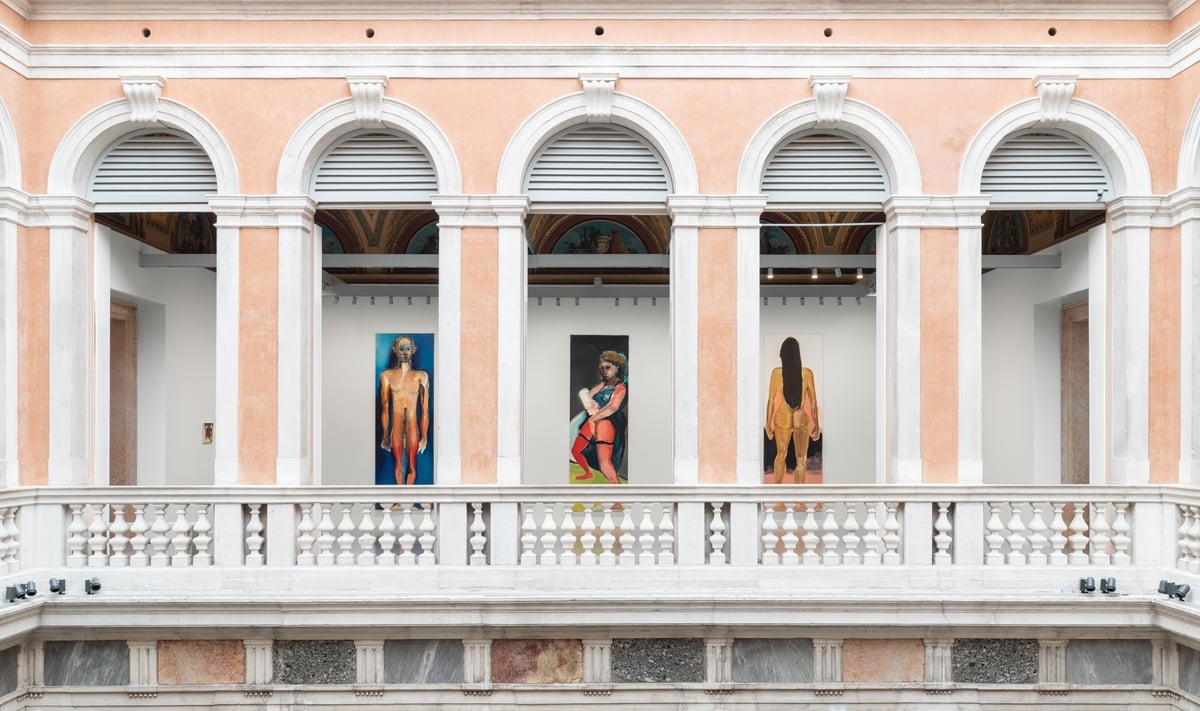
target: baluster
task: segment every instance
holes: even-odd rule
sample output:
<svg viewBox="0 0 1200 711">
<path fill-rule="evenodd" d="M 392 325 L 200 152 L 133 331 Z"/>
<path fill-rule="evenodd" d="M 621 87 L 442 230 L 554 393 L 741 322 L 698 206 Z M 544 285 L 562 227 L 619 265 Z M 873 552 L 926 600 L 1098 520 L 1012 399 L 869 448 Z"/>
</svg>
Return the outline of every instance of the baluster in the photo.
<svg viewBox="0 0 1200 711">
<path fill-rule="evenodd" d="M 67 560 L 68 567 L 83 567 L 87 561 L 87 557 L 84 552 L 88 539 L 85 534 L 88 529 L 83 519 L 83 504 L 69 504 L 71 519 L 67 528 L 67 543 L 69 552 Z"/>
<path fill-rule="evenodd" d="M 299 550 L 297 560 L 297 566 L 307 566 L 315 564 L 316 560 L 315 548 L 316 538 L 312 532 L 317 528 L 313 518 L 313 509 L 318 505 L 314 504 L 300 504 L 301 516 L 298 525 L 298 535 L 297 540 Z"/>
<path fill-rule="evenodd" d="M 187 504 L 176 504 L 175 519 L 171 527 L 171 544 L 174 552 L 171 558 L 171 565 L 178 567 L 185 567 L 190 565 L 191 559 L 191 526 L 187 519 Z"/>
<path fill-rule="evenodd" d="M 1045 566 L 1048 561 L 1047 553 L 1049 541 L 1046 535 L 1048 529 L 1044 519 L 1046 504 L 1040 502 L 1032 504 L 1032 513 L 1029 528 L 1031 532 L 1028 539 L 1031 548 L 1027 561 L 1032 565 Z"/>
<path fill-rule="evenodd" d="M 863 525 L 865 533 L 863 540 L 864 548 L 863 564 L 868 565 L 878 565 L 882 563 L 882 553 L 884 546 L 882 538 L 879 534 L 881 530 L 877 516 L 878 502 L 869 502 L 866 506 L 866 518 Z"/>
<path fill-rule="evenodd" d="M 582 550 L 580 557 L 580 565 L 596 565 L 597 561 L 595 550 L 596 538 L 595 531 L 596 527 L 592 513 L 592 507 L 588 506 L 584 510 L 584 516 L 582 526 L 582 535 L 580 539 Z"/>
<path fill-rule="evenodd" d="M 1006 562 L 1010 565 L 1023 565 L 1027 562 L 1024 550 L 1026 543 L 1024 532 L 1027 530 L 1021 518 L 1020 504 L 1010 502 L 1010 517 L 1007 526 L 1009 533 L 1006 539 L 1009 549 Z"/>
<path fill-rule="evenodd" d="M 1089 558 L 1091 563 L 1095 565 L 1109 565 L 1111 560 L 1109 548 L 1110 537 L 1109 535 L 1110 527 L 1107 519 L 1108 507 L 1107 503 L 1093 502 L 1092 507 L 1091 528 L 1092 532 Z"/>
<path fill-rule="evenodd" d="M 126 550 L 129 544 L 129 539 L 127 534 L 129 530 L 129 524 L 126 520 L 126 513 L 127 509 L 125 505 L 111 507 L 113 519 L 109 527 L 111 552 L 108 564 L 113 567 L 128 567 L 129 559 Z"/>
<path fill-rule="evenodd" d="M 804 535 L 802 537 L 803 544 L 802 563 L 806 565 L 818 565 L 821 559 L 816 551 L 820 540 L 816 533 L 819 528 L 815 514 L 815 506 L 806 506 L 803 524 Z"/>
<path fill-rule="evenodd" d="M 536 527 L 533 516 L 533 509 L 536 504 L 529 504 L 525 506 L 524 515 L 521 526 L 522 534 L 521 538 L 522 546 L 522 552 L 519 559 L 520 565 L 533 565 L 537 563 L 537 558 L 535 552 L 535 546 L 537 542 L 537 538 L 535 533 Z"/>
<path fill-rule="evenodd" d="M 472 503 L 473 515 L 470 529 L 472 533 L 470 540 L 472 551 L 470 558 L 470 565 L 487 565 L 487 560 L 485 549 L 487 539 L 485 534 L 487 529 L 482 514 L 483 503 Z"/>
<path fill-rule="evenodd" d="M 674 550 L 675 538 L 674 534 L 673 509 L 672 504 L 665 504 L 659 526 L 660 527 L 658 565 L 673 565 L 675 560 Z"/>
<path fill-rule="evenodd" d="M 953 539 L 951 534 L 952 528 L 948 513 L 950 504 L 946 502 L 938 502 L 938 514 L 934 524 L 935 533 L 934 540 L 936 548 L 934 555 L 934 565 L 951 565 L 953 561 L 950 549 Z"/>
<path fill-rule="evenodd" d="M 353 565 L 355 561 L 353 548 L 355 540 L 354 533 L 356 528 L 352 516 L 352 504 L 345 504 L 342 509 L 341 516 L 337 526 L 340 535 L 337 538 L 338 551 L 336 558 L 336 565 Z"/>
<path fill-rule="evenodd" d="M 846 509 L 846 514 L 843 526 L 844 531 L 843 542 L 844 552 L 842 561 L 844 565 L 861 565 L 862 557 L 857 548 L 861 540 L 858 534 L 860 527 L 858 520 L 858 502 L 850 502 L 845 505 Z"/>
<path fill-rule="evenodd" d="M 1070 565 L 1085 565 L 1089 560 L 1085 550 L 1089 540 L 1086 534 L 1088 527 L 1084 519 L 1084 512 L 1086 508 L 1086 503 L 1076 503 L 1070 529 L 1074 533 L 1068 538 L 1072 548 L 1068 557 Z"/>
<path fill-rule="evenodd" d="M 193 527 L 194 536 L 193 543 L 195 550 L 192 562 L 193 566 L 202 567 L 211 565 L 212 557 L 209 548 L 213 537 L 209 533 L 213 529 L 208 517 L 209 504 L 202 504 L 198 509 L 196 522 Z M 123 515 L 117 519 L 123 521 Z"/>
<path fill-rule="evenodd" d="M 149 531 L 153 534 L 150 538 L 150 564 L 154 567 L 166 566 L 170 560 L 166 553 L 171 539 L 166 535 L 170 530 L 170 526 L 166 521 L 166 505 L 152 504 L 151 509 L 153 520 Z"/>
<path fill-rule="evenodd" d="M 984 537 L 990 549 L 985 555 L 985 564 L 1000 564 L 1004 562 L 1004 557 L 1000 549 L 1004 542 L 1003 532 L 1004 526 L 1000 518 L 998 503 L 990 503 L 990 515 L 985 527 L 989 533 Z"/>
<path fill-rule="evenodd" d="M 333 565 L 335 561 L 335 556 L 332 549 L 335 541 L 333 533 L 335 529 L 331 514 L 332 504 L 319 504 L 319 516 L 317 544 L 318 548 L 317 561 L 318 565 Z"/>
<path fill-rule="evenodd" d="M 416 561 L 414 547 L 417 539 L 414 533 L 415 528 L 412 518 L 412 504 L 401 504 L 401 521 L 398 528 L 399 534 L 399 553 L 397 561 L 398 565 L 414 565 Z"/>
<path fill-rule="evenodd" d="M 132 535 L 130 542 L 132 552 L 129 564 L 133 567 L 144 567 L 148 565 L 149 560 L 145 550 L 148 544 L 146 533 L 149 529 L 145 519 L 145 504 L 134 504 L 135 517 L 130 529 Z"/>
<path fill-rule="evenodd" d="M 1176 508 L 1180 515 L 1181 523 L 1177 530 L 1177 564 L 1180 570 L 1190 570 L 1190 562 L 1192 558 L 1190 543 L 1190 529 L 1194 515 L 1191 507 L 1181 505 Z"/>
<path fill-rule="evenodd" d="M 1129 534 L 1131 530 L 1131 525 L 1129 521 L 1127 512 L 1128 504 L 1123 502 L 1113 503 L 1116 511 L 1112 529 L 1114 534 L 1112 538 L 1113 551 L 1112 564 L 1124 566 L 1131 564 L 1131 539 Z"/>
<path fill-rule="evenodd" d="M 372 506 L 368 504 L 362 512 L 357 528 L 359 534 L 357 538 L 358 548 L 357 564 L 361 566 L 375 566 L 378 562 L 376 547 L 377 537 L 375 533 L 376 529 L 372 514 Z"/>
<path fill-rule="evenodd" d="M 262 504 L 247 504 L 249 516 L 245 531 L 246 556 L 245 561 L 246 566 L 262 566 L 265 561 L 262 551 L 265 539 L 262 534 L 264 527 L 260 513 Z"/>
<path fill-rule="evenodd" d="M 427 503 L 422 513 L 418 530 L 420 534 L 418 538 L 419 552 L 417 560 L 419 565 L 436 565 L 436 559 L 436 527 L 434 519 L 434 509 L 432 503 Z"/>
<path fill-rule="evenodd" d="M 611 513 L 612 504 L 602 504 L 602 517 L 600 526 L 601 534 L 599 538 L 601 551 L 599 555 L 599 564 L 603 566 L 610 566 L 616 564 L 616 557 L 613 550 L 616 538 L 613 532 L 615 528 Z"/>
<path fill-rule="evenodd" d="M 578 564 L 578 556 L 575 549 L 579 535 L 575 522 L 574 513 L 570 505 L 564 505 L 562 521 L 559 530 L 560 566 L 574 566 Z"/>
<path fill-rule="evenodd" d="M 642 565 L 651 566 L 655 564 L 654 541 L 654 526 L 650 504 L 644 504 L 641 521 L 638 527 L 639 533 L 638 541 L 639 545 L 638 564 Z"/>
<path fill-rule="evenodd" d="M 540 528 L 543 532 L 540 539 L 542 549 L 539 561 L 541 565 L 553 566 L 557 563 L 556 547 L 558 536 L 558 526 L 554 516 L 555 504 L 547 504 L 544 517 Z"/>
<path fill-rule="evenodd" d="M 8 526 L 9 516 L 15 507 L 5 507 L 0 510 L 0 564 L 8 568 L 17 551 L 18 546 L 9 533 Z"/>
<path fill-rule="evenodd" d="M 724 547 L 727 539 L 724 533 L 727 528 L 722 515 L 723 502 L 715 502 L 711 504 L 712 510 L 712 517 L 709 528 L 711 533 L 709 538 L 711 549 L 709 560 L 709 565 L 723 565 L 727 562 Z"/>
<path fill-rule="evenodd" d="M 620 532 L 619 541 L 620 552 L 618 562 L 622 565 L 632 565 L 635 561 L 634 546 L 635 538 L 633 534 L 633 519 L 631 509 L 627 507 L 620 510 L 621 515 L 620 520 L 617 525 Z"/>
<path fill-rule="evenodd" d="M 820 530 L 824 532 L 821 537 L 823 550 L 822 557 L 822 565 L 835 566 L 841 562 L 841 557 L 838 551 L 839 537 L 839 528 L 835 516 L 834 507 L 831 503 L 824 508 L 824 519 Z"/>
<path fill-rule="evenodd" d="M 1066 566 L 1068 561 L 1065 551 L 1067 540 L 1064 534 L 1067 529 L 1064 513 L 1064 503 L 1053 503 L 1053 517 L 1051 525 L 1052 534 L 1050 538 L 1051 547 L 1050 562 L 1051 566 Z"/>
<path fill-rule="evenodd" d="M 377 540 L 379 551 L 376 557 L 376 565 L 390 567 L 396 565 L 396 555 L 393 550 L 397 540 L 395 533 L 397 527 L 393 515 L 393 511 L 389 507 L 382 509 L 379 527 L 380 534 Z"/>
<path fill-rule="evenodd" d="M 780 565 L 780 556 L 776 549 L 779 543 L 779 524 L 769 502 L 761 506 L 762 519 L 761 528 L 762 532 L 761 539 L 761 560 L 763 565 Z"/>
<path fill-rule="evenodd" d="M 4 518 L 4 533 L 9 544 L 9 548 L 5 559 L 11 564 L 18 564 L 20 551 L 20 530 L 16 522 L 18 511 L 18 507 L 10 507 L 6 512 Z"/>
<path fill-rule="evenodd" d="M 91 516 L 91 522 L 88 529 L 90 535 L 88 541 L 88 567 L 102 567 L 108 564 L 107 545 L 107 506 L 99 503 L 95 508 L 89 507 L 89 512 Z"/>
<path fill-rule="evenodd" d="M 1200 572 L 1200 507 L 1196 506 L 1191 506 L 1192 516 L 1192 523 L 1189 533 L 1189 537 L 1188 546 L 1191 552 L 1191 557 L 1189 563 L 1189 572 Z"/>
<path fill-rule="evenodd" d="M 782 538 L 783 543 L 782 564 L 786 566 L 792 566 L 799 565 L 801 561 L 799 552 L 800 538 L 797 532 L 800 527 L 795 510 L 791 507 L 786 507 L 784 514 L 782 528 L 784 532 Z"/>
<path fill-rule="evenodd" d="M 885 548 L 883 555 L 883 564 L 888 565 L 899 565 L 902 561 L 902 557 L 899 552 L 901 537 L 899 533 L 901 528 L 898 517 L 898 511 L 899 503 L 889 501 L 886 505 L 886 517 L 884 525 L 885 534 L 883 540 Z"/>
</svg>

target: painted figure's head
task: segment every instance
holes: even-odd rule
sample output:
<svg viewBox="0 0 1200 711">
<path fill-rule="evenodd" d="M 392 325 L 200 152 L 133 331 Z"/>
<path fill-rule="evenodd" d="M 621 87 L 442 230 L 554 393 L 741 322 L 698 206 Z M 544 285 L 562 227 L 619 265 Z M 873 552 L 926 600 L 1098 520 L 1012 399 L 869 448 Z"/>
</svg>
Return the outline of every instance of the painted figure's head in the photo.
<svg viewBox="0 0 1200 711">
<path fill-rule="evenodd" d="M 411 337 L 404 335 L 400 335 L 393 342 L 392 351 L 395 356 L 398 363 L 410 363 L 417 350 L 415 343 Z"/>
<path fill-rule="evenodd" d="M 625 356 L 617 351 L 610 350 L 604 352 L 600 355 L 599 368 L 602 377 L 606 380 L 612 378 L 623 379 L 627 360 Z"/>
</svg>

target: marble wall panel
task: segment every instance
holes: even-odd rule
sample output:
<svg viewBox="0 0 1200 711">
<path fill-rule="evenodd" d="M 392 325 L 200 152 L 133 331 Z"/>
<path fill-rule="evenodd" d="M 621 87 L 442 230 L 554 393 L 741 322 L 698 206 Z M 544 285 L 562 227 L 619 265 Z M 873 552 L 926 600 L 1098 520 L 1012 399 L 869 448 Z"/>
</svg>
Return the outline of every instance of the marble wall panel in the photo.
<svg viewBox="0 0 1200 711">
<path fill-rule="evenodd" d="M 1179 688 L 1194 696 L 1200 696 L 1200 651 L 1183 645 L 1178 645 L 1178 672 Z"/>
<path fill-rule="evenodd" d="M 812 683 L 814 679 L 814 655 L 812 639 L 747 639 L 734 639 L 733 646 L 732 677 L 734 682 L 743 683 Z"/>
<path fill-rule="evenodd" d="M 699 683 L 705 680 L 705 651 L 703 639 L 615 639 L 612 643 L 611 654 L 612 678 L 615 683 Z"/>
<path fill-rule="evenodd" d="M 919 682 L 925 679 L 925 649 L 923 639 L 848 639 L 843 642 L 842 657 L 842 678 L 844 682 L 866 683 L 887 682 Z"/>
<path fill-rule="evenodd" d="M 46 686 L 125 686 L 130 684 L 130 656 L 127 641 L 47 641 L 44 646 L 44 678 Z"/>
<path fill-rule="evenodd" d="M 1066 674 L 1068 683 L 1095 684 L 1150 684 L 1152 680 L 1152 644 L 1147 640 L 1096 639 L 1092 640 L 1073 640 L 1068 643 L 1066 653 Z"/>
<path fill-rule="evenodd" d="M 11 647 L 0 652 L 0 696 L 6 695 L 18 689 L 18 677 L 20 646 Z"/>
<path fill-rule="evenodd" d="M 1039 645 L 1036 640 L 1002 639 L 957 639 L 953 644 L 951 652 L 952 658 L 952 681 L 956 683 L 979 684 L 1032 684 L 1037 682 Z"/>
<path fill-rule="evenodd" d="M 461 640 L 392 640 L 384 642 L 384 683 L 405 684 L 463 684 L 463 646 Z"/>
<path fill-rule="evenodd" d="M 498 683 L 527 683 L 542 684 L 565 683 L 581 683 L 583 670 L 582 645 L 581 640 L 493 640 L 491 647 L 491 661 L 492 681 Z"/>
<path fill-rule="evenodd" d="M 245 646 L 242 640 L 164 640 L 159 642 L 157 650 L 158 680 L 160 684 L 246 684 L 246 669 Z"/>
<path fill-rule="evenodd" d="M 356 649 L 353 641 L 286 640 L 274 642 L 273 681 L 279 684 L 353 684 L 356 680 Z"/>
</svg>

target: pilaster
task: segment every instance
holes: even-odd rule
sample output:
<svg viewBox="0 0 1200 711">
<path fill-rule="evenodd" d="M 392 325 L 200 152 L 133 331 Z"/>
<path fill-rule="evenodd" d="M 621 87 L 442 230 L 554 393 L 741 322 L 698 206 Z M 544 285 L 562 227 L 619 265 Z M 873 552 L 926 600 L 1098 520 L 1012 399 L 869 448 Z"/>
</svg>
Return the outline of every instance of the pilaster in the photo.
<svg viewBox="0 0 1200 711">
<path fill-rule="evenodd" d="M 710 685 L 727 685 L 732 683 L 733 640 L 728 638 L 711 638 L 705 640 L 705 649 L 706 669 L 705 682 Z"/>
<path fill-rule="evenodd" d="M 5 187 L 0 190 L 0 484 L 7 488 L 19 487 L 18 412 L 18 338 L 19 274 L 17 262 L 18 226 L 23 222 L 28 203 L 28 195 Z"/>
<path fill-rule="evenodd" d="M 1066 651 L 1068 640 L 1039 640 L 1039 660 L 1038 683 L 1045 685 L 1067 684 L 1066 667 Z"/>
<path fill-rule="evenodd" d="M 491 639 L 463 639 L 464 654 L 463 660 L 464 668 L 464 684 L 471 686 L 491 687 Z"/>
<path fill-rule="evenodd" d="M 669 285 L 672 363 L 673 369 L 673 414 L 672 418 L 674 483 L 679 484 L 695 484 L 699 482 L 698 390 L 699 268 L 699 225 L 704 206 L 704 197 L 668 197 L 668 207 L 672 220 L 669 262 L 670 281 Z"/>
<path fill-rule="evenodd" d="M 611 659 L 612 640 L 608 639 L 586 639 L 582 641 L 583 647 L 583 684 L 608 684 L 612 682 Z"/>
<path fill-rule="evenodd" d="M 1200 216 L 1200 188 L 1189 188 L 1172 196 L 1173 224 L 1179 225 L 1181 246 L 1180 255 L 1180 388 L 1180 441 L 1178 482 L 1183 485 L 1194 485 L 1200 482 L 1200 377 L 1195 376 L 1200 370 L 1200 311 Z"/>
<path fill-rule="evenodd" d="M 384 640 L 373 640 L 365 641 L 361 640 L 355 642 L 356 656 L 356 682 L 360 684 L 380 684 L 384 682 Z"/>
<path fill-rule="evenodd" d="M 271 204 L 279 228 L 278 331 L 278 450 L 276 464 L 276 482 L 281 485 L 303 485 L 315 483 L 314 470 L 320 466 L 314 457 L 314 425 L 319 377 L 315 368 L 315 360 L 320 349 L 315 347 L 320 335 L 320 301 L 321 243 L 313 221 L 316 205 L 309 196 L 291 198 L 273 198 Z"/>
<path fill-rule="evenodd" d="M 17 685 L 19 687 L 40 687 L 45 685 L 44 668 L 44 642 L 40 640 L 31 640 L 23 645 L 20 652 Z"/>
<path fill-rule="evenodd" d="M 273 640 L 244 640 L 246 669 L 245 680 L 247 685 L 267 685 L 272 683 L 273 677 Z"/>
<path fill-rule="evenodd" d="M 814 683 L 842 683 L 842 662 L 843 640 L 839 639 L 813 639 L 814 651 Z"/>
<path fill-rule="evenodd" d="M 129 652 L 130 686 L 153 686 L 158 684 L 157 671 L 157 641 L 128 641 Z"/>
<path fill-rule="evenodd" d="M 953 638 L 928 638 L 924 640 L 925 646 L 925 683 L 930 684 L 946 684 L 951 683 L 953 679 L 952 654 Z"/>
</svg>

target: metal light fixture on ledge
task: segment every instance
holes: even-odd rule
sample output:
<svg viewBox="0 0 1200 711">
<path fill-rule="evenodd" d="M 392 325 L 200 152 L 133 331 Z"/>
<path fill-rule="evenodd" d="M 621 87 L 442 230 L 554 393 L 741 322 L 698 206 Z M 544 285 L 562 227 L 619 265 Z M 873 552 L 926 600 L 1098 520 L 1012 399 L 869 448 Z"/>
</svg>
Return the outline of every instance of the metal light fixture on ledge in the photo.
<svg viewBox="0 0 1200 711">
<path fill-rule="evenodd" d="M 1100 593 L 1110 594 L 1115 593 L 1117 587 L 1115 577 L 1109 577 L 1107 578 L 1102 578 L 1099 582 Z"/>
<path fill-rule="evenodd" d="M 101 584 L 98 578 L 92 578 L 84 581 L 83 588 L 86 594 L 90 595 L 94 594 L 101 589 Z"/>
<path fill-rule="evenodd" d="M 1186 584 L 1178 584 L 1165 580 L 1160 580 L 1158 587 L 1158 592 L 1172 598 L 1185 601 L 1190 592 L 1190 585 Z"/>
<path fill-rule="evenodd" d="M 64 579 L 54 578 L 49 578 L 49 592 L 53 594 L 57 594 L 61 595 L 65 594 L 66 588 L 66 583 Z"/>
<path fill-rule="evenodd" d="M 1082 593 L 1090 593 L 1095 591 L 1096 585 L 1094 578 L 1089 577 L 1079 579 L 1079 591 Z"/>
</svg>

